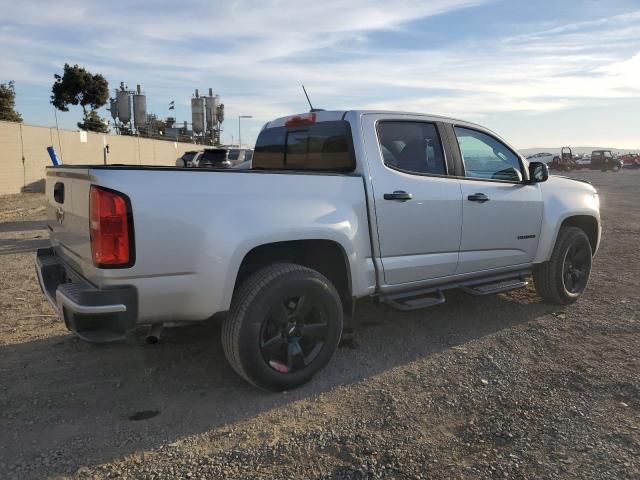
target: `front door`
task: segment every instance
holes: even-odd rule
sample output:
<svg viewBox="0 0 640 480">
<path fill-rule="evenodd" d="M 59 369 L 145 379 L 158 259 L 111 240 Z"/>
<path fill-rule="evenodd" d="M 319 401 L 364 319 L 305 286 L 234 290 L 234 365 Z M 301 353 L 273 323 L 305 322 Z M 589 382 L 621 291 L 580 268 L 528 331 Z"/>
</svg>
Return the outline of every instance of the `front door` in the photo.
<svg viewBox="0 0 640 480">
<path fill-rule="evenodd" d="M 448 169 L 437 123 L 416 119 L 398 120 L 379 115 L 371 115 L 364 118 L 364 131 L 368 131 L 366 145 L 372 179 L 378 237 L 385 284 L 396 285 L 452 275 L 457 267 L 462 215 L 462 205 L 459 180 L 447 176 Z"/>
<path fill-rule="evenodd" d="M 523 184 L 523 166 L 518 156 L 502 142 L 489 134 L 469 128 L 455 127 L 455 134 L 460 148 L 465 174 L 461 182 L 463 210 L 463 221 L 459 261 L 456 273 L 461 274 L 531 263 L 536 253 L 541 227 L 543 203 L 540 186 Z"/>
</svg>

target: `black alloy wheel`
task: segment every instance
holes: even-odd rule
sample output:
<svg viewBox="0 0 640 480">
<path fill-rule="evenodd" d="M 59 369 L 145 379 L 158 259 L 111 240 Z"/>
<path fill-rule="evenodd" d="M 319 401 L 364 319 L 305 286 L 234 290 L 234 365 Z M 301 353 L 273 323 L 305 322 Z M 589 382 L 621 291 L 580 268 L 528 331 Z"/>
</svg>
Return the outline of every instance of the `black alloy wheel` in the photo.
<svg viewBox="0 0 640 480">
<path fill-rule="evenodd" d="M 590 274 L 592 262 L 592 249 L 590 241 L 583 229 L 565 226 L 560 229 L 551 257 L 548 261 L 533 266 L 533 277 L 536 289 L 539 295 L 545 300 L 552 303 L 563 305 L 574 303 L 586 290 Z"/>
<path fill-rule="evenodd" d="M 566 253 L 563 265 L 563 281 L 565 289 L 571 294 L 580 294 L 586 288 L 591 264 L 591 252 L 589 246 L 582 241 L 575 241 L 569 248 Z"/>
<path fill-rule="evenodd" d="M 329 325 L 326 319 L 327 312 L 319 298 L 312 292 L 307 292 L 294 297 L 281 299 L 276 302 L 264 322 L 260 337 L 260 348 L 264 361 L 272 368 L 280 373 L 292 373 L 303 369 L 315 360 L 327 340 L 329 333 Z"/>
<path fill-rule="evenodd" d="M 340 296 L 332 283 L 322 273 L 300 265 L 285 262 L 267 266 L 250 275 L 242 284 L 234 295 L 230 312 L 223 324 L 222 338 L 225 354 L 234 370 L 249 382 L 263 389 L 274 391 L 290 390 L 307 382 L 329 362 L 338 347 L 343 327 L 343 308 Z"/>
</svg>

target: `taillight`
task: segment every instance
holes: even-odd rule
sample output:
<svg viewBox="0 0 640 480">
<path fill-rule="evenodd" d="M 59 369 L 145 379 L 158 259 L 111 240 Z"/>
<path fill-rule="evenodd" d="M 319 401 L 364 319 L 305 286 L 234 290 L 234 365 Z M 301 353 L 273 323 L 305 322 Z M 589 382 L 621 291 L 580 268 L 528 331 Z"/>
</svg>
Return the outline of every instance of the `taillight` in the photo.
<svg viewBox="0 0 640 480">
<path fill-rule="evenodd" d="M 316 113 L 314 112 L 304 114 L 296 115 L 287 118 L 285 122 L 285 127 L 298 126 L 310 125 L 316 122 Z"/>
<path fill-rule="evenodd" d="M 130 223 L 130 205 L 127 197 L 120 193 L 93 185 L 90 189 L 90 232 L 92 256 L 94 264 L 99 267 L 109 268 L 118 267 L 127 267 L 133 265 L 133 234 Z"/>
</svg>

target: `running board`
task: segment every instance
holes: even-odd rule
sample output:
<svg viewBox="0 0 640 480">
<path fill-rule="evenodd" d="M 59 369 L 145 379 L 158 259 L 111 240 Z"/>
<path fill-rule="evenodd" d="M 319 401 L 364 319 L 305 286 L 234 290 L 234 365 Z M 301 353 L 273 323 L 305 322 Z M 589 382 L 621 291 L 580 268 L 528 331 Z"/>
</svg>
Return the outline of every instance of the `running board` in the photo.
<svg viewBox="0 0 640 480">
<path fill-rule="evenodd" d="M 426 291 L 417 291 L 394 294 L 379 297 L 380 302 L 384 303 L 395 309 L 403 311 L 408 311 L 417 310 L 445 303 L 445 297 L 441 290 L 435 290 L 431 289 Z"/>
<path fill-rule="evenodd" d="M 528 279 L 532 271 L 528 269 L 522 269 L 488 277 L 479 277 L 469 280 L 452 282 L 410 291 L 382 293 L 376 297 L 380 303 L 384 303 L 393 308 L 404 311 L 416 310 L 444 303 L 445 299 L 443 291 L 451 289 L 458 289 L 473 295 L 488 295 L 524 287 L 528 285 Z"/>
<path fill-rule="evenodd" d="M 505 280 L 492 283 L 487 283 L 475 285 L 461 286 L 460 289 L 466 293 L 477 296 L 489 295 L 525 287 L 530 283 L 527 281 L 519 278 L 517 279 Z"/>
</svg>

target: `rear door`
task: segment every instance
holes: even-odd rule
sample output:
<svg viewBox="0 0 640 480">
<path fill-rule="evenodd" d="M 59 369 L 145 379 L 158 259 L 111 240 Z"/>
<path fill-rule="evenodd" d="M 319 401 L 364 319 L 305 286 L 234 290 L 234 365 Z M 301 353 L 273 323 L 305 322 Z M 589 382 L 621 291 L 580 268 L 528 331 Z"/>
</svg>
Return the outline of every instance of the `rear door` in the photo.
<svg viewBox="0 0 640 480">
<path fill-rule="evenodd" d="M 448 174 L 449 168 L 442 143 L 441 127 L 437 122 L 429 121 L 421 117 L 402 117 L 379 114 L 372 114 L 363 116 L 363 129 L 365 133 L 365 145 L 371 175 L 381 261 L 386 285 L 395 285 L 449 276 L 456 272 L 462 220 L 461 194 L 459 181 Z"/>
<path fill-rule="evenodd" d="M 541 190 L 538 185 L 524 184 L 524 166 L 516 153 L 500 140 L 487 132 L 456 125 L 453 129 L 458 145 L 464 171 L 461 183 L 463 215 L 459 260 L 456 273 L 462 274 L 526 264 L 533 261 L 537 249 L 542 220 L 543 202 Z"/>
</svg>

